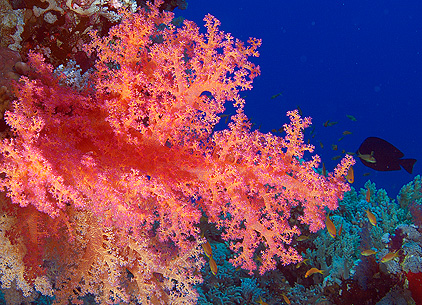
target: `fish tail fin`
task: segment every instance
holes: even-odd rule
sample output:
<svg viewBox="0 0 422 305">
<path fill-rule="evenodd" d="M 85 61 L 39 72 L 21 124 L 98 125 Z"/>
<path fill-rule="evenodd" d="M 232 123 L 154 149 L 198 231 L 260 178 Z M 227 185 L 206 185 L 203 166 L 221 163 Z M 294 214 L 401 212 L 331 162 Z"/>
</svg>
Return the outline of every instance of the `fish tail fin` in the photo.
<svg viewBox="0 0 422 305">
<path fill-rule="evenodd" d="M 417 160 L 415 159 L 400 159 L 399 162 L 402 167 L 409 173 L 412 174 L 413 168 L 414 165 Z"/>
</svg>

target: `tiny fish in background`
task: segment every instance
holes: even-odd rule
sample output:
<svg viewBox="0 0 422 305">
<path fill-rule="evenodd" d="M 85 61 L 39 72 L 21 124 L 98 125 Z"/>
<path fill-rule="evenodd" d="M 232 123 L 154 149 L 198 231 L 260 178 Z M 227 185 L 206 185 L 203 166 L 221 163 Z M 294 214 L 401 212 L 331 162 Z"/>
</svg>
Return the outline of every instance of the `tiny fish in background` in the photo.
<svg viewBox="0 0 422 305">
<path fill-rule="evenodd" d="M 352 121 L 357 121 L 357 119 L 352 115 L 346 115 L 347 117 L 348 118 Z"/>
<path fill-rule="evenodd" d="M 271 99 L 274 99 L 278 97 L 283 95 L 283 93 L 281 92 L 279 93 L 278 93 L 274 95 L 271 96 Z"/>
</svg>

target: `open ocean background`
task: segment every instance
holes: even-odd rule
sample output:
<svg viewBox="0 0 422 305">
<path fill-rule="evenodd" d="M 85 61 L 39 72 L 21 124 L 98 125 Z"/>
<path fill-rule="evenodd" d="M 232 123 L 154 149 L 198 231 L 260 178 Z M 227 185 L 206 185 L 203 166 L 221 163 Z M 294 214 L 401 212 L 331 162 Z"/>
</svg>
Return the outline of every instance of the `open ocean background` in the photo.
<svg viewBox="0 0 422 305">
<path fill-rule="evenodd" d="M 176 15 L 194 21 L 204 30 L 203 17 L 209 12 L 221 21 L 220 29 L 244 41 L 251 37 L 261 38 L 263 42 L 260 50 L 260 57 L 251 60 L 261 66 L 261 75 L 255 79 L 253 89 L 242 94 L 246 99 L 246 113 L 262 132 L 269 132 L 273 129 L 278 129 L 287 121 L 286 112 L 300 107 L 304 116 L 312 116 L 315 138 L 310 137 L 311 128 L 306 129 L 306 136 L 316 148 L 315 152 L 320 155 L 329 172 L 339 162 L 331 159 L 340 154 L 342 150 L 355 152 L 366 137 L 373 136 L 385 139 L 402 151 L 407 158 L 417 158 L 412 175 L 404 171 L 378 172 L 365 166 L 358 159 L 355 168 L 355 181 L 353 185 L 358 191 L 369 178 L 379 188 L 386 189 L 390 197 L 395 198 L 401 187 L 422 172 L 421 116 L 422 102 L 422 1 L 365 1 L 361 0 L 347 1 L 229 1 L 225 0 L 197 1 L 191 0 L 186 10 L 176 10 Z M 330 127 L 322 127 L 327 120 L 339 123 Z M 353 132 L 339 141 L 345 130 Z M 345 115 L 353 115 L 358 121 L 351 121 Z M 338 151 L 332 150 L 332 144 L 338 145 Z M 280 97 L 270 98 L 281 92 Z"/>
</svg>

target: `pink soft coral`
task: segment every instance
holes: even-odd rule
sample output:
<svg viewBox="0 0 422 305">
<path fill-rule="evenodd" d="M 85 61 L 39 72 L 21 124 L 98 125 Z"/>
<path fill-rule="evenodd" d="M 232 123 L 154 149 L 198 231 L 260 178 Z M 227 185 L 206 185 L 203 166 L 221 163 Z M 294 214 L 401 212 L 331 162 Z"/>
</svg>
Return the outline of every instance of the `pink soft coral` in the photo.
<svg viewBox="0 0 422 305">
<path fill-rule="evenodd" d="M 250 124 L 242 109 L 244 101 L 239 95 L 239 90 L 250 89 L 253 78 L 260 73 L 258 68 L 247 60 L 249 56 L 256 56 L 260 40 L 250 38 L 248 46 L 217 29 L 219 22 L 209 14 L 205 18 L 207 32 L 204 36 L 192 22 L 187 21 L 177 31 L 171 23 L 172 13 L 158 13 L 157 5 L 149 10 L 133 14 L 123 12 L 123 22 L 112 29 L 107 37 L 101 38 L 93 34 L 93 42 L 85 48 L 87 52 L 97 52 L 98 60 L 89 88 L 82 92 L 63 86 L 40 55 L 30 54 L 30 63 L 35 73 L 32 79 L 23 77 L 13 111 L 6 114 L 7 123 L 15 130 L 15 138 L 3 141 L 0 147 L 3 177 L 2 182 L 13 202 L 23 207 L 33 205 L 37 210 L 62 219 L 68 227 L 74 226 L 65 216 L 71 207 L 95 217 L 95 222 L 141 241 L 154 240 L 154 246 L 145 248 L 148 253 L 162 255 L 167 252 L 180 256 L 192 250 L 195 244 L 191 237 L 198 237 L 197 224 L 203 212 L 219 227 L 224 229 L 223 238 L 231 241 L 231 247 L 236 253 L 233 263 L 251 271 L 257 268 L 252 258 L 259 244 L 263 244 L 261 273 L 275 268 L 277 258 L 286 265 L 301 259 L 296 250 L 288 246 L 294 234 L 300 234 L 299 228 L 289 225 L 292 208 L 301 205 L 304 213 L 298 218 L 314 232 L 324 226 L 324 208 L 336 209 L 338 200 L 349 188 L 343 177 L 354 160 L 347 156 L 335 172 L 325 177 L 315 173 L 321 159 L 316 155 L 309 161 L 302 160 L 305 151 L 312 152 L 313 146 L 304 144 L 302 131 L 311 123 L 309 118 L 302 119 L 296 111 L 287 113 L 292 123 L 285 125 L 287 135 L 283 138 L 250 130 Z M 226 100 L 233 101 L 238 111 L 226 131 L 213 132 Z"/>
</svg>

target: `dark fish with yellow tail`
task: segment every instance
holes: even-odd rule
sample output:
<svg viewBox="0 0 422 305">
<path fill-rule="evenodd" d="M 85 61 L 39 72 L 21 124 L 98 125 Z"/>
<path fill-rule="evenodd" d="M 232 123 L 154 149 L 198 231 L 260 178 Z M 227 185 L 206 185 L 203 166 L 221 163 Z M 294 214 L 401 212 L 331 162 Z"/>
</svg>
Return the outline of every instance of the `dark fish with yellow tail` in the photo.
<svg viewBox="0 0 422 305">
<path fill-rule="evenodd" d="M 400 150 L 388 142 L 380 138 L 374 137 L 369 137 L 363 141 L 358 150 L 357 154 L 361 161 L 364 165 L 378 171 L 391 171 L 400 170 L 402 166 L 407 172 L 411 174 L 413 170 L 414 163 L 418 160 L 414 159 L 401 159 L 405 156 Z"/>
</svg>

